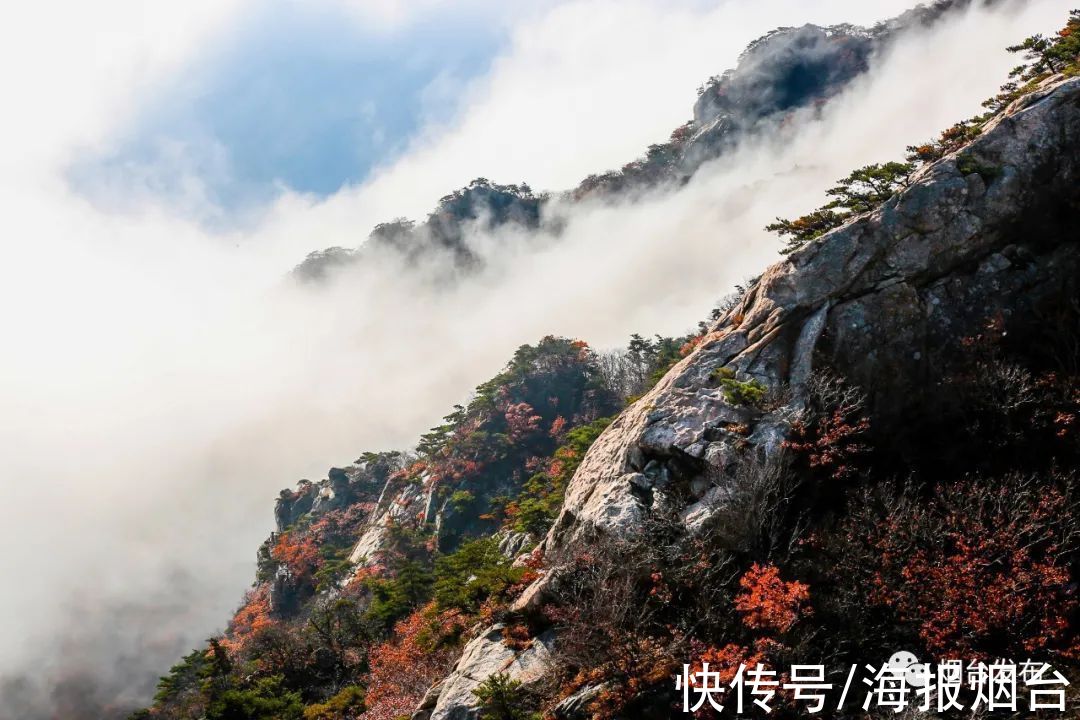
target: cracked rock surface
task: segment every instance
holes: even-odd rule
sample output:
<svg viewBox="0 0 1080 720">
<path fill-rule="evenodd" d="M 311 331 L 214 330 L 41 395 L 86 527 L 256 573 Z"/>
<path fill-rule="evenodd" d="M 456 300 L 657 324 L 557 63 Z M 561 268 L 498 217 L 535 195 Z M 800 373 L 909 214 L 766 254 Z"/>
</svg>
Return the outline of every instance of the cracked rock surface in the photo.
<svg viewBox="0 0 1080 720">
<path fill-rule="evenodd" d="M 542 544 L 550 568 L 603 533 L 626 536 L 640 531 L 651 508 L 679 486 L 682 517 L 691 528 L 724 508 L 713 500 L 736 461 L 766 462 L 781 448 L 791 415 L 800 407 L 803 387 L 816 364 L 826 363 L 866 391 L 877 412 L 901 407 L 907 392 L 926 385 L 946 344 L 977 333 L 996 315 L 1022 319 L 1074 278 L 1080 265 L 1077 213 L 1080 208 L 1080 79 L 1057 80 L 1015 103 L 965 148 L 921 170 L 906 189 L 880 208 L 821 237 L 766 270 L 738 305 L 714 323 L 704 341 L 649 392 L 622 413 L 593 444 L 568 486 L 562 511 Z M 475 718 L 474 688 L 487 676 L 501 671 L 526 682 L 544 667 L 552 639 L 544 635 L 522 654 L 505 647 L 497 625 L 472 641 L 442 688 L 430 719 Z M 717 378 L 727 376 L 787 391 L 787 402 L 767 413 L 728 402 Z M 513 609 L 523 613 L 538 608 L 557 570 L 550 570 L 521 596 Z"/>
<path fill-rule="evenodd" d="M 545 552 L 554 560 L 596 532 L 633 533 L 649 509 L 648 497 L 638 489 L 663 467 L 702 494 L 704 477 L 721 478 L 736 454 L 756 453 L 762 460 L 775 452 L 784 438 L 786 408 L 751 419 L 746 409 L 727 402 L 714 377 L 721 367 L 742 380 L 756 380 L 771 388 L 790 388 L 794 404 L 816 361 L 824 360 L 869 392 L 877 408 L 893 406 L 933 368 L 937 347 L 980 330 L 996 313 L 1008 316 L 1032 311 L 1041 296 L 1057 292 L 1075 273 L 1078 258 L 1076 212 L 1080 199 L 1080 78 L 1055 82 L 1016 102 L 967 147 L 919 171 L 908 188 L 877 210 L 823 236 L 767 269 L 737 306 L 717 321 L 699 347 L 670 371 L 657 386 L 624 412 L 593 445 L 570 483 L 561 514 L 545 540 Z M 733 439 L 723 428 L 751 421 L 754 429 L 748 438 Z"/>
</svg>

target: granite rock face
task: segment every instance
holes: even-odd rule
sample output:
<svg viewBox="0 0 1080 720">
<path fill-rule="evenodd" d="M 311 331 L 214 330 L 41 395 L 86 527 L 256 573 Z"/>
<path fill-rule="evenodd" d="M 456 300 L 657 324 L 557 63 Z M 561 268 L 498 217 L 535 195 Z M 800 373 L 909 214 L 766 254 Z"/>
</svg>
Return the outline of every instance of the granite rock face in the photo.
<svg viewBox="0 0 1080 720">
<path fill-rule="evenodd" d="M 475 720 L 478 716 L 477 699 L 473 691 L 484 681 L 494 675 L 503 674 L 524 685 L 537 681 L 548 671 L 554 640 L 554 635 L 548 632 L 533 639 L 528 647 L 520 651 L 511 650 L 503 642 L 503 625 L 495 625 L 468 643 L 451 674 L 428 695 L 438 694 L 435 699 L 426 698 L 414 716 L 429 720 Z"/>
<path fill-rule="evenodd" d="M 886 52 L 907 32 L 926 28 L 952 15 L 958 15 L 980 0 L 932 0 L 872 27 L 843 24 L 828 26 L 808 25 L 778 28 L 752 42 L 741 54 L 737 65 L 702 85 L 689 122 L 674 131 L 670 142 L 650 146 L 642 156 L 617 170 L 591 176 L 561 195 L 572 202 L 587 198 L 626 199 L 659 187 L 679 187 L 707 163 L 718 160 L 749 138 L 766 133 L 790 121 L 795 113 L 813 113 L 867 72 L 874 58 Z M 480 178 L 444 197 L 437 208 L 420 222 L 396 220 L 378 225 L 359 248 L 332 247 L 310 253 L 291 273 L 301 283 L 322 283 L 337 272 L 386 251 L 411 263 L 425 256 L 463 272 L 481 266 L 485 260 L 463 240 L 472 227 L 490 230 L 503 227 L 531 231 L 541 227 L 557 236 L 559 224 L 543 220 L 550 197 L 534 194 L 524 186 L 501 186 Z"/>
<path fill-rule="evenodd" d="M 704 497 L 738 455 L 767 459 L 783 442 L 787 419 L 798 410 L 801 391 L 816 362 L 825 362 L 868 391 L 877 410 L 901 406 L 905 393 L 933 371 L 938 349 L 957 338 L 976 333 L 994 316 L 1022 317 L 1072 279 L 1078 263 L 1076 212 L 1080 199 L 1080 79 L 1052 82 L 1007 110 L 968 147 L 921 170 L 906 190 L 880 208 L 814 241 L 768 269 L 734 308 L 712 326 L 704 342 L 646 395 L 625 411 L 594 444 L 570 483 L 561 514 L 545 540 L 544 550 L 552 561 L 595 533 L 634 533 L 648 509 L 665 482 L 687 482 L 695 497 Z M 786 406 L 761 416 L 727 401 L 717 381 L 717 372 L 791 391 Z M 748 438 L 733 439 L 725 428 L 743 423 L 752 427 Z M 702 508 L 689 506 L 684 517 L 700 517 Z"/>
<path fill-rule="evenodd" d="M 550 570 L 525 591 L 511 611 L 528 614 L 543 605 L 546 586 L 558 578 L 558 562 L 603 533 L 626 537 L 641 530 L 651 508 L 676 496 L 691 498 L 679 509 L 689 529 L 723 511 L 722 492 L 725 477 L 738 462 L 766 463 L 780 450 L 791 420 L 803 406 L 805 386 L 816 364 L 826 363 L 866 390 L 879 413 L 902 406 L 906 392 L 926 382 L 947 343 L 980 331 L 994 317 L 1025 318 L 1046 298 L 1058 296 L 1080 269 L 1080 151 L 1080 79 L 1054 81 L 1016 103 L 966 148 L 921 170 L 907 189 L 877 210 L 823 236 L 768 269 L 733 309 L 714 323 L 704 341 L 642 398 L 623 412 L 593 444 L 570 483 L 560 515 L 541 545 Z M 520 654 L 504 646 L 498 625 L 473 640 L 442 687 L 430 719 L 475 718 L 474 688 L 485 678 L 502 671 L 526 682 L 542 669 L 552 638 L 535 638 L 533 647 Z M 729 401 L 717 377 L 759 382 L 770 389 L 783 389 L 783 403 L 766 413 Z M 575 716 L 572 702 L 564 710 L 567 717 Z"/>
</svg>

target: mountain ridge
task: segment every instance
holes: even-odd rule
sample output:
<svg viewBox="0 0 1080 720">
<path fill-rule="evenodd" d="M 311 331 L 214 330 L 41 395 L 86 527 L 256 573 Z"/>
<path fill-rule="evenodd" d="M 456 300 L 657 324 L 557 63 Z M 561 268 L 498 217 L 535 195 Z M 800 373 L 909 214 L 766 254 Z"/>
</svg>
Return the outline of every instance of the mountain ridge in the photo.
<svg viewBox="0 0 1080 720">
<path fill-rule="evenodd" d="M 868 71 L 871 62 L 907 32 L 928 27 L 971 6 L 974 0 L 936 0 L 869 28 L 852 25 L 781 27 L 753 41 L 740 56 L 736 67 L 710 79 L 700 87 L 690 120 L 673 131 L 668 141 L 651 145 L 642 156 L 617 169 L 590 175 L 569 191 L 535 193 L 527 183 L 503 184 L 481 177 L 441 198 L 436 208 L 421 222 L 401 217 L 378 225 L 358 248 L 335 247 L 312 252 L 291 273 L 300 282 L 319 282 L 335 270 L 360 262 L 366 253 L 388 251 L 414 263 L 420 256 L 435 255 L 446 264 L 466 270 L 483 263 L 466 239 L 472 231 L 490 231 L 503 227 L 534 231 L 543 227 L 558 235 L 558 226 L 545 218 L 544 208 L 553 201 L 575 204 L 587 201 L 608 202 L 635 198 L 645 193 L 686 184 L 702 166 L 725 155 L 741 143 L 790 118 L 793 113 L 818 108 Z"/>
<path fill-rule="evenodd" d="M 633 340 L 624 355 L 600 357 L 581 341 L 551 337 L 521 348 L 509 365 L 421 440 L 419 454 L 369 453 L 320 481 L 282 492 L 275 509 L 276 531 L 261 548 L 258 581 L 222 638 L 185 659 L 162 682 L 157 705 L 142 717 L 232 717 L 239 707 L 265 707 L 243 717 L 366 718 L 664 718 L 676 714 L 673 676 L 682 663 L 706 660 L 729 671 L 742 664 L 822 660 L 863 661 L 903 645 L 940 657 L 954 652 L 1006 658 L 1021 652 L 1076 670 L 1080 608 L 1073 592 L 1080 567 L 1077 419 L 1080 415 L 1080 240 L 1075 219 L 1080 208 L 1080 83 L 1074 44 L 1066 67 L 1045 66 L 1048 47 L 1036 43 L 1024 82 L 957 144 L 952 142 L 877 205 L 797 247 L 689 336 Z M 1080 15 L 1074 11 L 1058 45 L 1071 43 Z"/>
</svg>

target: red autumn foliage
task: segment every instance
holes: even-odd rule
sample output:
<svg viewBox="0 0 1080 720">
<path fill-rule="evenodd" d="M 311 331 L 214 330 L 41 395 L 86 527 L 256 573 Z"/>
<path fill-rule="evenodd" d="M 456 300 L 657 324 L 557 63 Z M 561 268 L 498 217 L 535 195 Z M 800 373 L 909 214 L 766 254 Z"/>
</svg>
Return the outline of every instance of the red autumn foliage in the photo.
<svg viewBox="0 0 1080 720">
<path fill-rule="evenodd" d="M 405 467 L 390 474 L 389 481 L 397 483 L 419 481 L 429 468 L 429 463 L 419 460 L 409 464 Z"/>
<path fill-rule="evenodd" d="M 370 668 L 366 701 L 368 709 L 363 716 L 367 720 L 392 720 L 410 716 L 431 685 L 447 673 L 457 655 L 441 641 L 446 637 L 460 633 L 460 619 L 456 611 L 436 615 L 434 603 L 430 603 L 396 624 L 391 639 L 371 649 L 369 657 Z"/>
<path fill-rule="evenodd" d="M 571 347 L 575 349 L 577 353 L 575 360 L 580 363 L 588 362 L 592 352 L 588 343 L 582 340 L 577 339 L 570 342 Z"/>
<path fill-rule="evenodd" d="M 850 477 L 855 473 L 854 461 L 869 449 L 857 440 L 869 429 L 869 420 L 864 417 L 856 420 L 850 419 L 844 410 L 836 410 L 812 426 L 800 420 L 792 424 L 790 439 L 784 441 L 783 446 L 806 457 L 809 467 L 823 472 L 833 479 L 842 480 Z"/>
<path fill-rule="evenodd" d="M 708 662 L 710 672 L 720 672 L 720 682 L 725 685 L 731 683 L 738 671 L 740 666 L 756 667 L 759 662 L 767 666 L 767 657 L 763 649 L 757 647 L 753 649 L 734 643 L 730 643 L 720 648 L 712 647 L 699 648 L 695 646 L 692 654 L 695 660 L 690 672 L 701 672 L 704 663 Z"/>
<path fill-rule="evenodd" d="M 670 136 L 670 141 L 673 143 L 680 144 L 689 140 L 694 135 L 694 126 L 692 120 L 680 126 L 673 131 Z"/>
<path fill-rule="evenodd" d="M 565 445 L 558 448 L 554 453 L 552 458 L 549 462 L 546 472 L 549 477 L 562 480 L 568 482 L 570 478 L 564 476 L 568 466 L 576 469 L 576 462 L 580 459 L 581 453 L 576 449 L 568 445 Z"/>
<path fill-rule="evenodd" d="M 567 422 L 565 418 L 561 415 L 558 415 L 553 421 L 550 428 L 549 433 L 550 436 L 555 439 L 561 439 L 566 430 Z"/>
<path fill-rule="evenodd" d="M 707 335 L 706 333 L 702 333 L 689 339 L 689 340 L 680 347 L 679 353 L 681 357 L 686 357 L 703 342 Z"/>
<path fill-rule="evenodd" d="M 248 592 L 245 596 L 244 603 L 231 620 L 227 631 L 220 644 L 231 654 L 243 652 L 248 646 L 253 637 L 260 632 L 273 626 L 276 622 L 272 619 L 268 585 L 263 584 Z"/>
<path fill-rule="evenodd" d="M 345 509 L 326 512 L 313 523 L 308 531 L 314 542 L 318 544 L 349 542 L 354 541 L 374 508 L 374 503 L 368 502 L 357 502 Z"/>
<path fill-rule="evenodd" d="M 642 637 L 629 634 L 613 640 L 611 662 L 603 666 L 579 672 L 562 690 L 561 695 L 565 697 L 587 685 L 604 684 L 604 688 L 589 704 L 588 709 L 592 720 L 610 720 L 619 716 L 628 703 L 647 690 L 671 681 L 680 667 L 679 660 L 672 652 L 673 643 L 658 638 Z"/>
<path fill-rule="evenodd" d="M 483 471 L 483 466 L 480 462 L 455 456 L 449 456 L 436 463 L 432 463 L 428 466 L 431 476 L 431 483 L 450 482 L 456 483 L 468 477 L 476 475 Z"/>
<path fill-rule="evenodd" d="M 314 538 L 310 535 L 297 532 L 284 532 L 279 535 L 271 552 L 273 559 L 286 566 L 294 578 L 302 581 L 310 579 L 318 568 L 320 563 L 318 547 Z"/>
<path fill-rule="evenodd" d="M 511 442 L 519 442 L 539 431 L 542 419 L 527 401 L 508 405 L 504 412 L 508 430 L 508 436 Z"/>
<path fill-rule="evenodd" d="M 903 619 L 914 624 L 927 648 L 940 657 L 1012 657 L 1053 654 L 1071 655 L 1076 645 L 1075 620 L 1079 609 L 1063 542 L 1068 537 L 1062 523 L 1068 523 L 1077 506 L 1056 488 L 1037 489 L 1010 481 L 996 487 L 966 480 L 944 489 L 931 503 L 913 503 L 894 512 L 873 531 L 873 544 L 881 561 L 873 576 L 872 601 L 895 608 Z"/>
<path fill-rule="evenodd" d="M 1054 420 L 1054 424 L 1058 429 L 1056 433 L 1057 437 L 1064 439 L 1069 436 L 1075 427 L 1077 416 L 1075 413 L 1061 411 L 1056 414 Z"/>
<path fill-rule="evenodd" d="M 342 596 L 348 598 L 357 598 L 364 597 L 368 593 L 367 584 L 369 580 L 382 577 L 385 572 L 385 567 L 380 564 L 375 563 L 361 566 L 353 570 L 346 584 L 341 590 Z"/>
<path fill-rule="evenodd" d="M 527 624 L 519 621 L 508 624 L 503 628 L 502 635 L 504 644 L 508 647 L 519 652 L 524 650 L 531 646 L 532 642 L 532 633 Z"/>
<path fill-rule="evenodd" d="M 744 623 L 752 629 L 776 631 L 782 633 L 787 632 L 800 618 L 810 614 L 809 599 L 809 588 L 806 584 L 795 581 L 787 582 L 781 579 L 778 568 L 772 565 L 764 566 L 754 563 L 739 581 L 741 591 L 735 598 L 736 609 L 742 614 Z"/>
<path fill-rule="evenodd" d="M 728 643 L 722 647 L 706 646 L 699 642 L 691 642 L 691 656 L 696 659 L 691 668 L 692 673 L 700 672 L 703 668 L 703 663 L 709 663 L 709 672 L 718 672 L 720 685 L 727 686 L 732 682 L 742 666 L 744 671 L 754 669 L 760 665 L 763 669 L 777 672 L 775 679 L 781 684 L 791 681 L 787 673 L 779 672 L 780 664 L 775 661 L 775 655 L 788 649 L 773 640 L 766 638 L 759 638 L 749 647 L 735 643 Z M 791 699 L 791 692 L 777 686 L 772 703 L 773 708 L 783 705 Z M 693 716 L 705 720 L 712 720 L 719 715 L 707 704 Z"/>
</svg>

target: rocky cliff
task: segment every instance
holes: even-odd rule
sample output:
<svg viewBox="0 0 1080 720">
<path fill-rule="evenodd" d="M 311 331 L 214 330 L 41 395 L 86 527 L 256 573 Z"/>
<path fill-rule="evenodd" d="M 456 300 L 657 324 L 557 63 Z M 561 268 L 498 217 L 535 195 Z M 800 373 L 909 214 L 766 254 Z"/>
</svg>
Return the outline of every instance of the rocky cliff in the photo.
<svg viewBox="0 0 1080 720">
<path fill-rule="evenodd" d="M 1036 60 L 1021 87 L 1009 86 L 999 109 L 945 133 L 931 159 L 868 211 L 792 251 L 691 336 L 632 340 L 626 352 L 602 358 L 580 341 L 552 337 L 519 349 L 507 367 L 422 439 L 415 453 L 369 453 L 318 482 L 282 492 L 275 510 L 277 529 L 260 551 L 258 580 L 222 637 L 187 657 L 165 677 L 150 717 L 462 720 L 466 718 L 668 718 L 678 704 L 672 679 L 684 663 L 705 660 L 729 673 L 743 663 L 864 663 L 905 646 L 932 657 L 1031 657 L 1080 671 L 1080 481 L 1073 470 L 1080 462 L 1080 77 L 1080 13 L 1074 13 L 1058 47 L 1068 66 Z M 778 35 L 825 59 L 836 50 L 853 65 L 810 65 L 810 96 L 850 75 L 865 58 L 860 33 L 803 28 Z M 738 109 L 706 91 L 698 113 L 729 117 Z M 508 199 L 505 216 L 535 222 Z M 795 69 L 788 53 L 774 61 Z"/>
<path fill-rule="evenodd" d="M 1018 333 L 1033 330 L 1043 308 L 1074 292 L 1080 252 L 1080 80 L 1058 78 L 1013 104 L 969 146 L 921 170 L 910 187 L 876 211 L 830 233 L 769 268 L 735 307 L 712 325 L 700 344 L 650 391 L 620 415 L 592 446 L 568 487 L 563 508 L 542 545 L 550 569 L 517 601 L 517 612 L 537 612 L 564 562 L 605 534 L 626 536 L 644 532 L 650 512 L 675 508 L 690 531 L 724 518 L 731 474 L 747 462 L 767 465 L 782 451 L 792 423 L 804 408 L 807 384 L 817 365 L 825 365 L 868 390 L 879 416 L 897 418 L 920 391 L 938 383 L 959 338 L 978 335 L 988 323 L 1001 322 Z M 467 648 L 429 716 L 433 720 L 463 717 L 476 710 L 476 698 L 459 687 L 468 679 L 474 687 L 492 672 L 491 658 L 501 658 L 498 670 L 527 682 L 535 671 L 527 653 L 516 655 L 485 631 Z M 728 378 L 774 390 L 784 399 L 765 410 L 736 400 L 721 381 Z"/>
<path fill-rule="evenodd" d="M 749 452 L 765 461 L 778 449 L 815 363 L 821 360 L 872 393 L 882 410 L 898 414 L 915 389 L 934 379 L 957 338 L 975 335 L 996 316 L 1017 325 L 1035 321 L 1038 307 L 1059 297 L 1074 276 L 1080 235 L 1075 216 L 1080 200 L 1080 80 L 1056 80 L 1017 102 L 968 147 L 922 170 L 909 188 L 876 211 L 834 231 L 766 270 L 740 303 L 714 324 L 700 346 L 618 419 L 591 449 L 570 485 L 562 513 L 544 542 L 548 553 L 556 553 L 593 531 L 633 532 L 649 508 L 638 489 L 647 487 L 662 496 L 674 483 L 687 483 L 698 501 L 683 509 L 689 519 L 711 511 L 726 469 Z M 769 388 L 790 388 L 793 402 L 763 414 L 728 400 L 717 380 L 724 368 L 740 379 L 757 381 Z M 750 435 L 732 440 L 729 425 L 750 424 Z"/>
<path fill-rule="evenodd" d="M 591 175 L 567 193 L 534 195 L 528 185 L 499 185 L 482 177 L 442 198 L 434 211 L 420 223 L 401 218 L 377 226 L 359 248 L 331 248 L 311 253 L 293 272 L 302 281 L 321 281 L 328 272 L 361 261 L 366 254 L 391 251 L 414 263 L 420 256 L 436 256 L 439 263 L 466 269 L 482 262 L 464 240 L 468 231 L 476 227 L 485 232 L 504 225 L 533 231 L 543 224 L 543 209 L 552 199 L 572 203 L 590 199 L 611 200 L 686 183 L 705 163 L 718 159 L 744 141 L 790 119 L 794 113 L 819 108 L 869 70 L 871 61 L 910 31 L 922 29 L 971 6 L 971 0 L 938 0 L 868 29 L 848 24 L 824 27 L 815 25 L 779 28 L 754 41 L 740 57 L 737 66 L 705 82 L 693 107 L 692 118 L 674 131 L 667 142 L 651 145 L 643 156 L 616 170 Z M 557 235 L 559 227 L 545 227 Z"/>
</svg>

